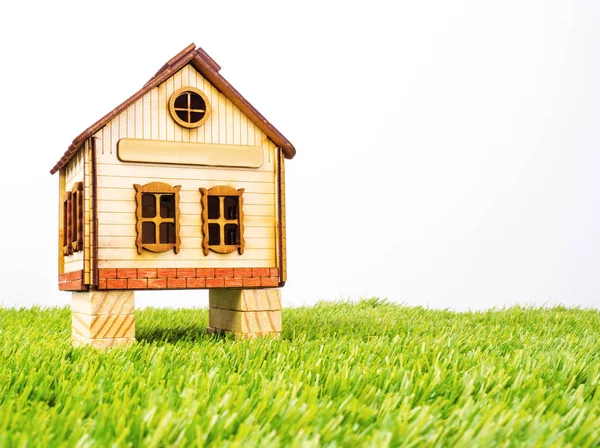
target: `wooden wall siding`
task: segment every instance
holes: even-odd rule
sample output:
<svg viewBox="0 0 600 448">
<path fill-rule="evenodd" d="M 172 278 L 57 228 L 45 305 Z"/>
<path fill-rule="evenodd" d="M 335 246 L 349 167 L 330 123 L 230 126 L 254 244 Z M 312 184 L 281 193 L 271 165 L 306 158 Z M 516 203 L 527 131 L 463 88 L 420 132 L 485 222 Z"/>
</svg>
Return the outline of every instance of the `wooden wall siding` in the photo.
<svg viewBox="0 0 600 448">
<path fill-rule="evenodd" d="M 64 233 L 66 230 L 64 227 L 64 205 L 63 205 L 65 197 L 65 169 L 61 169 L 59 172 L 59 183 L 58 194 L 59 198 L 58 211 L 58 230 L 59 228 L 58 237 L 58 270 L 59 278 L 64 272 L 64 262 L 63 245 Z"/>
<path fill-rule="evenodd" d="M 78 182 L 84 181 L 85 158 L 84 155 L 85 150 L 83 147 L 64 168 L 65 172 L 65 191 L 71 191 L 75 183 Z M 64 272 L 66 273 L 78 271 L 82 271 L 84 268 L 84 251 L 75 252 L 71 255 L 63 257 L 64 263 Z M 61 207 L 64 200 L 64 196 L 61 196 Z M 84 223 L 88 222 L 84 217 Z M 60 224 L 62 227 L 62 219 Z"/>
<path fill-rule="evenodd" d="M 84 177 L 84 151 L 81 149 L 65 167 L 65 185 L 66 191 L 71 191 L 74 183 L 78 182 L 83 181 Z"/>
<path fill-rule="evenodd" d="M 88 141 L 86 141 L 83 149 L 84 153 L 84 284 L 91 284 L 91 257 L 93 246 L 93 241 L 92 210 L 92 187 L 91 166 L 92 161 L 91 158 L 91 149 Z"/>
<path fill-rule="evenodd" d="M 229 100 L 200 75 L 194 68 L 188 65 L 175 74 L 164 83 L 146 94 L 95 135 L 104 142 L 99 151 L 100 155 L 108 151 L 109 154 L 115 150 L 117 141 L 121 138 L 132 138 L 187 142 L 251 145 L 262 146 L 267 137 Z M 206 94 L 211 104 L 212 112 L 206 124 L 194 129 L 185 129 L 176 124 L 171 118 L 167 107 L 169 99 L 173 92 L 184 86 L 196 87 Z"/>
<path fill-rule="evenodd" d="M 275 242 L 276 224 L 276 169 L 275 146 L 236 106 L 213 87 L 191 66 L 186 66 L 160 86 L 152 90 L 114 119 L 96 134 L 97 141 L 96 150 L 98 185 L 98 268 L 167 267 L 271 267 L 276 265 L 277 249 Z M 116 148 L 120 138 L 151 139 L 182 142 L 251 145 L 260 146 L 264 152 L 264 163 L 259 169 L 166 165 L 143 163 L 124 163 L 118 160 Z M 157 253 L 146 251 L 138 256 L 135 245 L 135 196 L 134 183 L 143 185 L 153 181 L 182 186 L 180 195 L 181 225 L 181 249 L 178 255 L 173 252 Z M 211 252 L 205 257 L 202 252 L 200 187 L 209 188 L 217 185 L 229 185 L 236 189 L 244 188 L 244 236 L 246 245 L 243 256 L 235 252 L 224 255 Z M 205 124 L 195 129 L 183 129 L 173 121 L 168 111 L 168 101 L 174 91 L 187 85 L 201 89 L 208 96 L 212 109 L 211 115 Z"/>
<path fill-rule="evenodd" d="M 285 160 L 283 152 L 280 150 L 277 157 L 278 163 L 278 199 L 277 197 L 279 206 L 278 211 L 278 218 L 279 228 L 277 232 L 278 240 L 279 261 L 278 266 L 280 270 L 280 280 L 284 283 L 287 279 L 287 252 L 286 229 L 286 214 L 285 191 Z"/>
</svg>

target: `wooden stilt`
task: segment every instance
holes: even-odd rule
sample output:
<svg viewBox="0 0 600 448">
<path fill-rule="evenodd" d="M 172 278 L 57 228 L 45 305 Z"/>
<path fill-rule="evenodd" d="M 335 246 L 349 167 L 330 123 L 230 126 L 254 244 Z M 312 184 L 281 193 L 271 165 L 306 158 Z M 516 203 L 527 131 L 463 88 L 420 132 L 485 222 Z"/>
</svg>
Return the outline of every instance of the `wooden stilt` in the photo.
<svg viewBox="0 0 600 448">
<path fill-rule="evenodd" d="M 281 314 L 281 293 L 279 289 L 210 289 L 209 294 L 209 325 L 206 331 L 210 334 L 230 334 L 238 338 L 249 338 L 265 336 L 278 338 L 282 329 Z"/>
<path fill-rule="evenodd" d="M 72 292 L 72 341 L 74 347 L 89 345 L 94 347 L 101 348 L 132 344 L 135 340 L 135 322 L 133 313 L 134 307 L 134 290 L 113 290 L 109 291 Z"/>
</svg>

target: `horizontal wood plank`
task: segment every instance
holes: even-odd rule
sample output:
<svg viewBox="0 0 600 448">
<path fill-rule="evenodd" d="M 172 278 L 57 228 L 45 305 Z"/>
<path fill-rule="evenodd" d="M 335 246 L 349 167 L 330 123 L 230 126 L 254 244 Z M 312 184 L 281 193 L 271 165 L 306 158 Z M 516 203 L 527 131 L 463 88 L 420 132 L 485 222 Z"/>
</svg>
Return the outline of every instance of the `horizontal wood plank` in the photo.
<svg viewBox="0 0 600 448">
<path fill-rule="evenodd" d="M 99 268 L 188 268 L 192 267 L 197 268 L 268 268 L 274 266 L 274 259 L 256 260 L 244 259 L 202 260 L 198 259 L 194 260 L 181 260 L 175 259 L 153 260 L 128 259 L 126 260 L 104 260 L 100 259 L 99 264 Z"/>
<path fill-rule="evenodd" d="M 135 225 L 135 213 L 122 213 L 100 212 L 98 214 L 98 222 L 105 224 L 125 224 L 127 223 Z M 275 225 L 275 215 L 244 215 L 244 227 L 258 226 L 265 227 L 270 227 Z M 200 215 L 181 216 L 181 226 L 192 225 L 196 225 L 200 220 Z"/>
<path fill-rule="evenodd" d="M 133 184 L 137 183 L 141 185 L 157 181 L 161 181 L 170 185 L 182 185 L 182 191 L 197 191 L 201 187 L 211 188 L 217 184 L 214 180 L 204 181 L 200 179 L 166 178 L 162 177 L 158 178 L 140 177 L 136 177 L 134 182 L 131 177 L 104 176 L 102 179 L 102 185 L 98 187 L 98 191 L 114 189 L 122 189 L 127 190 L 133 188 Z M 245 193 L 266 193 L 275 194 L 275 182 L 255 182 L 238 180 L 234 182 L 229 182 L 227 185 L 235 189 L 244 188 Z M 110 190 L 102 193 L 107 197 L 111 196 Z"/>
<path fill-rule="evenodd" d="M 272 165 L 266 164 L 262 166 L 270 168 L 264 170 L 260 169 L 226 168 L 206 167 L 200 168 L 183 166 L 179 167 L 153 164 L 146 164 L 142 165 L 119 163 L 112 164 L 100 163 L 97 166 L 98 180 L 98 186 L 103 187 L 102 178 L 106 176 L 125 177 L 139 183 L 137 178 L 149 178 L 153 181 L 157 180 L 164 181 L 171 179 L 193 180 L 197 182 L 210 182 L 210 181 L 222 183 L 246 181 L 247 182 L 274 182 L 275 178 L 275 174 Z"/>
<path fill-rule="evenodd" d="M 99 235 L 103 237 L 136 237 L 137 235 L 135 227 L 135 224 L 99 224 Z M 275 226 L 262 227 L 248 226 L 244 225 L 244 236 L 247 238 L 275 238 Z M 181 238 L 194 237 L 202 234 L 202 230 L 200 222 L 199 220 L 197 225 L 182 225 L 180 228 L 180 234 Z"/>
<path fill-rule="evenodd" d="M 65 184 L 66 188 L 65 191 L 70 191 L 72 190 L 75 183 L 83 181 L 84 177 L 84 173 L 83 169 L 81 169 L 70 178 Z"/>
<path fill-rule="evenodd" d="M 198 143 L 175 141 L 160 141 L 130 138 L 120 139 L 117 145 L 119 159 L 124 162 L 139 163 L 172 164 L 229 167 L 240 167 L 256 169 L 263 165 L 265 151 L 261 147 L 255 146 L 235 144 L 220 144 Z"/>
<path fill-rule="evenodd" d="M 127 237 L 105 236 L 100 235 L 98 241 L 98 245 L 100 249 L 117 248 L 127 248 L 136 247 L 136 243 L 135 236 Z M 245 250 L 254 249 L 275 249 L 275 243 L 274 238 L 252 238 L 244 234 Z M 181 248 L 202 248 L 202 238 L 199 233 L 194 236 L 181 237 Z"/>
<path fill-rule="evenodd" d="M 275 254 L 275 249 L 264 249 L 248 248 L 241 256 L 237 251 L 226 254 L 220 254 L 210 251 L 207 256 L 204 255 L 201 247 L 185 247 L 182 241 L 182 247 L 177 255 L 172 251 L 157 253 L 143 250 L 141 255 L 138 255 L 136 248 L 133 246 L 129 248 L 107 248 L 99 247 L 98 252 L 99 260 L 122 260 L 149 261 L 154 260 L 165 261 L 171 259 L 184 261 L 183 267 L 188 266 L 200 260 L 210 263 L 229 260 L 268 260 L 274 262 L 269 266 L 274 266 Z"/>
<path fill-rule="evenodd" d="M 71 272 L 78 271 L 84 269 L 84 260 L 81 254 L 84 252 L 78 252 L 68 257 L 64 257 L 65 262 L 64 265 L 64 272 Z M 78 257 L 74 258 L 76 254 Z"/>
<path fill-rule="evenodd" d="M 136 205 L 135 201 L 98 201 L 98 213 L 120 213 L 128 215 L 135 214 Z M 275 216 L 275 205 L 261 205 L 247 204 L 244 202 L 243 210 L 244 212 L 244 216 Z M 198 203 L 180 203 L 180 207 L 181 219 L 187 218 L 191 218 L 195 219 L 201 215 L 201 205 L 199 201 Z M 129 219 L 125 220 L 125 216 L 123 222 L 129 222 Z"/>
<path fill-rule="evenodd" d="M 74 312 L 72 314 L 72 326 L 74 331 L 83 336 L 90 339 L 99 338 L 130 338 L 135 337 L 135 322 L 133 314 L 119 315 L 90 315 Z"/>
<path fill-rule="evenodd" d="M 255 333 L 261 333 L 280 332 L 282 327 L 281 311 L 239 311 L 209 308 L 209 327 L 222 330 L 227 330 L 232 332 Z"/>
<path fill-rule="evenodd" d="M 132 314 L 134 310 L 134 292 L 126 290 L 117 290 L 113 291 L 98 291 L 72 292 L 71 310 L 73 312 L 90 315 L 113 315 Z"/>
<path fill-rule="evenodd" d="M 160 177 L 135 177 L 135 183 L 131 177 L 111 176 L 102 176 L 102 184 L 97 190 L 114 188 L 126 190 L 132 188 L 134 183 L 143 185 L 159 181 L 171 185 L 181 185 L 182 191 L 197 191 L 201 187 L 211 188 L 219 183 L 213 180 L 176 178 Z M 246 193 L 275 193 L 275 182 L 263 181 L 258 182 L 239 180 L 234 181 L 229 181 L 225 184 L 236 189 L 243 188 Z"/>
<path fill-rule="evenodd" d="M 279 289 L 211 289 L 209 292 L 209 307 L 220 309 L 240 311 L 268 311 L 281 310 L 281 294 Z"/>
<path fill-rule="evenodd" d="M 128 201 L 134 204 L 136 202 L 131 198 L 135 198 L 135 189 L 132 184 L 129 188 L 121 189 L 112 188 L 108 189 L 104 188 L 98 189 L 98 201 Z M 275 205 L 275 193 L 253 193 L 245 191 L 243 195 L 244 201 L 244 205 Z M 180 204 L 196 204 L 200 205 L 200 201 L 201 195 L 199 189 L 197 188 L 191 190 L 180 190 Z"/>
</svg>

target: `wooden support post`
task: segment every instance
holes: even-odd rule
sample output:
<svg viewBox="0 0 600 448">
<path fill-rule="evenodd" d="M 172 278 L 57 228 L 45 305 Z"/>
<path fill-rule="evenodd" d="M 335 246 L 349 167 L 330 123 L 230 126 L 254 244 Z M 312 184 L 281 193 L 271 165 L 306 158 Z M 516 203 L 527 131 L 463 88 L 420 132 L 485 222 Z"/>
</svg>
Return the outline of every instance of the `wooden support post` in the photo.
<svg viewBox="0 0 600 448">
<path fill-rule="evenodd" d="M 132 344 L 135 340 L 135 322 L 133 313 L 134 307 L 134 290 L 111 290 L 104 291 L 72 292 L 72 341 L 74 347 L 88 345 L 98 348 L 102 348 Z"/>
<path fill-rule="evenodd" d="M 237 338 L 250 338 L 264 336 L 278 338 L 282 329 L 281 310 L 281 294 L 280 289 L 210 289 L 209 294 L 209 325 L 206 331 L 210 334 L 231 334 Z"/>
</svg>

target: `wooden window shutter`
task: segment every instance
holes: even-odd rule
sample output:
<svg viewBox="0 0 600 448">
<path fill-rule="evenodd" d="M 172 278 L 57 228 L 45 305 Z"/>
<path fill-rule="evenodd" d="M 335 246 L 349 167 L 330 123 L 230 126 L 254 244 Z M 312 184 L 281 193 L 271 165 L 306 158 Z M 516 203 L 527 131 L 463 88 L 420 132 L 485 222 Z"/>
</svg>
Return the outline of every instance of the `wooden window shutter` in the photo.
<svg viewBox="0 0 600 448">
<path fill-rule="evenodd" d="M 63 205 L 63 255 L 71 255 L 75 252 L 83 251 L 84 227 L 84 193 L 83 182 L 78 182 L 74 184 L 71 192 L 66 192 L 66 198 Z"/>
<path fill-rule="evenodd" d="M 83 182 L 79 182 L 74 186 L 75 192 L 75 196 L 73 199 L 75 204 L 76 213 L 74 213 L 74 219 L 73 226 L 74 224 L 73 238 L 72 242 L 74 252 L 83 251 L 84 219 L 84 199 Z"/>
<path fill-rule="evenodd" d="M 63 225 L 64 229 L 63 246 L 63 255 L 72 255 L 72 243 L 71 245 L 72 237 L 72 199 L 71 201 L 72 193 L 67 191 L 63 207 Z"/>
</svg>

